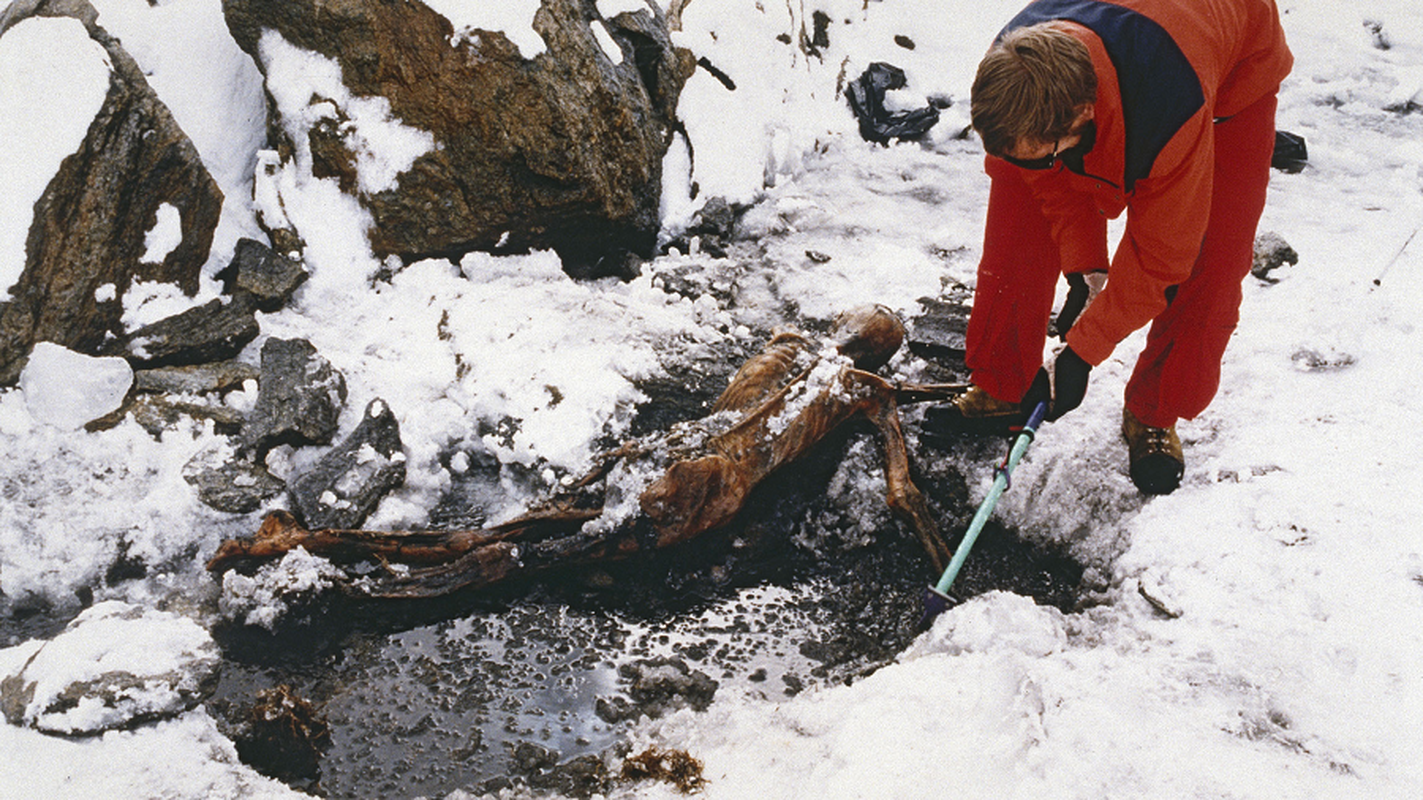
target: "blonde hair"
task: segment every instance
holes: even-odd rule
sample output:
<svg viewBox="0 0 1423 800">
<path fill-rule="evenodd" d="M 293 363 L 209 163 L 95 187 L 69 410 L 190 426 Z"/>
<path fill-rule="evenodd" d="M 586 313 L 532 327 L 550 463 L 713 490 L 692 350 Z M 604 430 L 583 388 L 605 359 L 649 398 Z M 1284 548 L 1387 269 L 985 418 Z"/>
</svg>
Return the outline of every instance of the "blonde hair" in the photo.
<svg viewBox="0 0 1423 800">
<path fill-rule="evenodd" d="M 988 153 L 1001 156 L 1012 150 L 1018 141 L 1050 142 L 1068 135 L 1082 105 L 1095 102 L 1097 81 L 1090 54 L 1084 44 L 1053 21 L 1010 30 L 998 40 L 981 61 L 973 84 L 971 98 L 971 120 Z"/>
</svg>

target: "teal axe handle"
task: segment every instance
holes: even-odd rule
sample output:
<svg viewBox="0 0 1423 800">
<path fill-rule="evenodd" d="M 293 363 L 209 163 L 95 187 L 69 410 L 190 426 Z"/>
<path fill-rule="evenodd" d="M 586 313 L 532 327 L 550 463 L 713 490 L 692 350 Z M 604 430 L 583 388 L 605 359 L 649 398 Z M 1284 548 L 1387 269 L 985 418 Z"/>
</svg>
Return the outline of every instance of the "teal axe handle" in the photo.
<svg viewBox="0 0 1423 800">
<path fill-rule="evenodd" d="M 1046 402 L 1038 402 L 1015 441 L 1004 463 L 998 468 L 993 485 L 975 515 L 951 561 L 932 591 L 946 597 L 976 540 L 992 513 L 1000 496 L 1009 486 L 1011 474 L 1035 437 L 1036 431 L 1045 417 L 1047 406 Z"/>
</svg>

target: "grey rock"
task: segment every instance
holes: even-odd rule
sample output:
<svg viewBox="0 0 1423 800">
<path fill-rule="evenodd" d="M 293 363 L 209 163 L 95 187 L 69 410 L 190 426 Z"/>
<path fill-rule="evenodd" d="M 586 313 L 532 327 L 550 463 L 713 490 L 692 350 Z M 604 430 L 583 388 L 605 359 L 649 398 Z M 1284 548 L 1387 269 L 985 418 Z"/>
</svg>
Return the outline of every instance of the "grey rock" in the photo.
<svg viewBox="0 0 1423 800">
<path fill-rule="evenodd" d="M 8 303 L 0 303 L 0 385 L 13 385 L 34 342 L 49 341 L 85 354 L 96 355 L 107 340 L 121 332 L 122 296 L 134 280 L 173 283 L 190 295 L 198 290 L 200 268 L 206 260 L 223 201 L 222 193 L 203 165 L 199 153 L 148 84 L 140 68 L 113 37 L 96 24 L 97 14 L 88 2 L 12 3 L 0 18 L 0 29 L 7 30 L 28 15 L 75 17 L 85 24 L 91 37 L 105 48 L 112 68 L 107 96 L 78 151 L 66 158 L 36 204 L 27 239 L 25 266 Z M 182 241 L 158 263 L 143 263 L 146 236 L 164 203 L 179 209 Z M 100 287 L 116 286 L 117 300 L 101 300 Z"/>
<path fill-rule="evenodd" d="M 1269 274 L 1282 266 L 1298 264 L 1299 254 L 1277 233 L 1268 231 L 1258 235 L 1254 243 L 1251 272 L 1256 278 L 1268 283 L 1276 283 L 1279 279 Z"/>
<path fill-rule="evenodd" d="M 186 420 L 209 421 L 213 423 L 215 432 L 226 435 L 234 435 L 240 432 L 245 416 L 236 410 L 220 404 L 182 400 L 154 394 L 132 394 L 123 407 L 84 426 L 90 432 L 111 428 L 129 416 L 155 438 L 161 438 L 164 433 L 175 429 Z"/>
<path fill-rule="evenodd" d="M 386 403 L 378 398 L 370 403 L 360 424 L 348 437 L 319 460 L 314 467 L 291 483 L 290 494 L 294 512 L 307 528 L 313 529 L 332 528 L 345 529 L 358 528 L 386 495 L 403 484 L 406 476 L 406 462 L 397 421 Z"/>
<path fill-rule="evenodd" d="M 265 69 L 258 41 L 270 29 L 295 46 L 339 61 L 346 86 L 358 97 L 387 97 L 393 118 L 432 135 L 435 145 L 398 178 L 397 188 L 368 192 L 360 188 L 356 156 L 347 141 L 345 113 L 324 97 L 327 118 L 313 124 L 274 117 L 269 123 L 279 154 L 289 160 L 297 144 L 285 138 L 286 123 L 302 123 L 317 177 L 333 178 L 371 212 L 370 241 L 377 256 L 455 256 L 472 250 L 505 251 L 552 248 L 579 274 L 626 271 L 628 252 L 649 258 L 656 244 L 662 160 L 671 138 L 678 95 L 696 65 L 692 54 L 672 47 L 667 17 L 654 5 L 603 20 L 594 0 L 544 0 L 532 23 L 548 48 L 528 59 L 499 31 L 457 38 L 449 20 L 422 4 L 353 0 L 229 0 L 222 5 L 234 40 Z M 623 57 L 610 59 L 593 32 L 593 22 L 605 25 Z M 273 233 L 273 241 L 301 238 L 298 232 Z"/>
<path fill-rule="evenodd" d="M 301 262 L 279 254 L 266 245 L 253 239 L 243 238 L 236 244 L 233 261 L 217 277 L 223 281 L 228 294 L 250 293 L 255 299 L 255 306 L 266 313 L 282 308 L 296 290 L 309 276 Z"/>
<path fill-rule="evenodd" d="M 103 348 L 105 355 L 123 355 L 132 365 L 149 368 L 201 364 L 232 359 L 261 332 L 255 316 L 255 304 L 251 296 L 240 294 L 230 298 L 220 298 L 143 327 Z"/>
<path fill-rule="evenodd" d="M 329 444 L 336 431 L 347 393 L 344 377 L 305 339 L 284 340 L 272 338 L 265 342 L 261 351 L 261 373 L 258 397 L 240 436 L 239 453 L 261 462 L 270 448 L 280 444 L 302 445 Z"/>
<path fill-rule="evenodd" d="M 696 239 L 698 251 L 716 258 L 725 258 L 734 238 L 736 224 L 740 216 L 747 210 L 747 206 L 730 204 L 723 197 L 711 197 L 694 215 L 686 230 L 666 243 L 663 248 L 664 252 L 674 248 L 683 253 L 692 253 L 692 241 Z"/>
<path fill-rule="evenodd" d="M 217 398 L 201 399 L 203 395 L 224 393 L 240 387 L 248 380 L 256 381 L 260 374 L 256 366 L 236 361 L 225 361 L 213 363 L 135 371 L 133 386 L 123 405 L 113 412 L 83 426 L 90 432 L 112 428 L 130 417 L 155 438 L 175 429 L 185 420 L 212 421 L 215 432 L 226 435 L 239 434 L 245 420 L 244 414 L 224 404 Z"/>
<path fill-rule="evenodd" d="M 135 372 L 134 387 L 135 392 L 167 393 L 193 395 L 227 392 L 242 387 L 247 380 L 258 381 L 261 372 L 256 366 L 235 360 L 210 363 L 139 370 Z"/>
<path fill-rule="evenodd" d="M 285 483 L 269 473 L 265 467 L 248 458 L 235 456 L 229 447 L 215 447 L 198 452 L 184 467 L 184 478 L 196 491 L 200 500 L 207 506 L 226 513 L 243 514 L 255 511 L 285 490 Z"/>
</svg>

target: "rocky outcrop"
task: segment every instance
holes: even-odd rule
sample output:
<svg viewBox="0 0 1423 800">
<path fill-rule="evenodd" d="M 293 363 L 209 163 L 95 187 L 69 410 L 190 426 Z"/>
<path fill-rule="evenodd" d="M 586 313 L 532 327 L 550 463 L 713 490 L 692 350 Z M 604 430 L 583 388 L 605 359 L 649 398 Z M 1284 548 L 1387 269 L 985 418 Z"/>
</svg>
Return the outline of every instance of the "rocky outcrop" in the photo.
<svg viewBox="0 0 1423 800">
<path fill-rule="evenodd" d="M 531 248 L 555 248 L 572 273 L 597 274 L 600 261 L 621 269 L 628 253 L 651 256 L 657 231 L 662 159 L 669 140 L 681 87 L 695 65 L 690 53 L 672 48 L 666 18 L 653 7 L 603 20 L 594 0 L 544 0 L 532 23 L 547 49 L 528 58 L 502 33 L 456 30 L 449 20 L 423 4 L 349 0 L 229 0 L 223 4 L 233 37 L 263 68 L 271 97 L 286 97 L 273 81 L 274 34 L 290 45 L 338 62 L 344 85 L 354 98 L 387 98 L 390 115 L 405 126 L 429 134 L 433 144 L 386 188 L 374 187 L 360 172 L 371 141 L 361 136 L 359 123 L 337 98 L 311 97 L 306 107 L 283 114 L 276 102 L 270 127 L 284 161 L 304 152 L 316 177 L 334 178 L 371 213 L 370 242 L 377 256 L 452 256 L 473 250 L 521 251 Z"/>
<path fill-rule="evenodd" d="M 105 49 L 111 67 L 108 93 L 79 150 L 65 159 L 37 202 L 27 238 L 24 271 L 10 291 L 11 301 L 0 304 L 0 386 L 14 383 L 34 342 L 49 341 L 82 353 L 96 354 L 110 335 L 121 331 L 122 297 L 133 280 L 175 283 L 190 295 L 198 289 L 199 271 L 206 260 L 223 201 L 222 193 L 201 162 L 198 152 L 145 80 L 142 71 L 113 38 L 94 22 L 96 13 L 86 1 L 12 3 L 0 23 L 7 33 L 26 16 L 69 16 L 83 21 L 91 37 Z M 165 254 L 149 256 L 148 234 L 159 224 L 161 211 L 177 225 L 178 240 Z"/>
</svg>

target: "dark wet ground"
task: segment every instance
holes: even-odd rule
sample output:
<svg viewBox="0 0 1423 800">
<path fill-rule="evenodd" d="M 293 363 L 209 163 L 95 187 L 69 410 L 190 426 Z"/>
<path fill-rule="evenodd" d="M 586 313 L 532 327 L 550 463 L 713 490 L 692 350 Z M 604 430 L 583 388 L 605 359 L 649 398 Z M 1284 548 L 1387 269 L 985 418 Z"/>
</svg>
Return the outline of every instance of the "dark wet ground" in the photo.
<svg viewBox="0 0 1423 800">
<path fill-rule="evenodd" d="M 278 632 L 236 627 L 215 631 L 227 658 L 221 686 L 209 706 L 227 725 L 247 760 L 299 787 L 330 797 L 439 797 L 457 789 L 479 793 L 515 783 L 584 797 L 607 787 L 600 757 L 615 749 L 637 716 L 706 705 L 713 693 L 742 692 L 776 701 L 818 685 L 855 680 L 892 660 L 917 635 L 925 588 L 936 579 L 912 531 L 887 518 L 865 537 L 847 494 L 868 493 L 867 486 L 838 486 L 834 498 L 826 490 L 838 472 L 876 469 L 879 460 L 872 429 L 852 427 L 758 489 L 737 526 L 675 549 L 607 566 L 573 569 L 489 593 L 416 603 L 352 603 L 332 598 L 291 614 Z M 983 532 L 954 589 L 962 597 L 1003 588 L 1070 611 L 1077 601 L 1082 570 L 1071 562 L 992 526 Z M 292 763 L 262 762 L 262 746 L 247 719 L 257 693 L 280 686 L 313 706 L 328 727 L 313 743 L 280 746 Z M 955 540 L 971 513 L 958 471 L 929 453 L 920 458 L 917 478 Z M 878 496 L 858 501 L 883 506 Z"/>
</svg>

